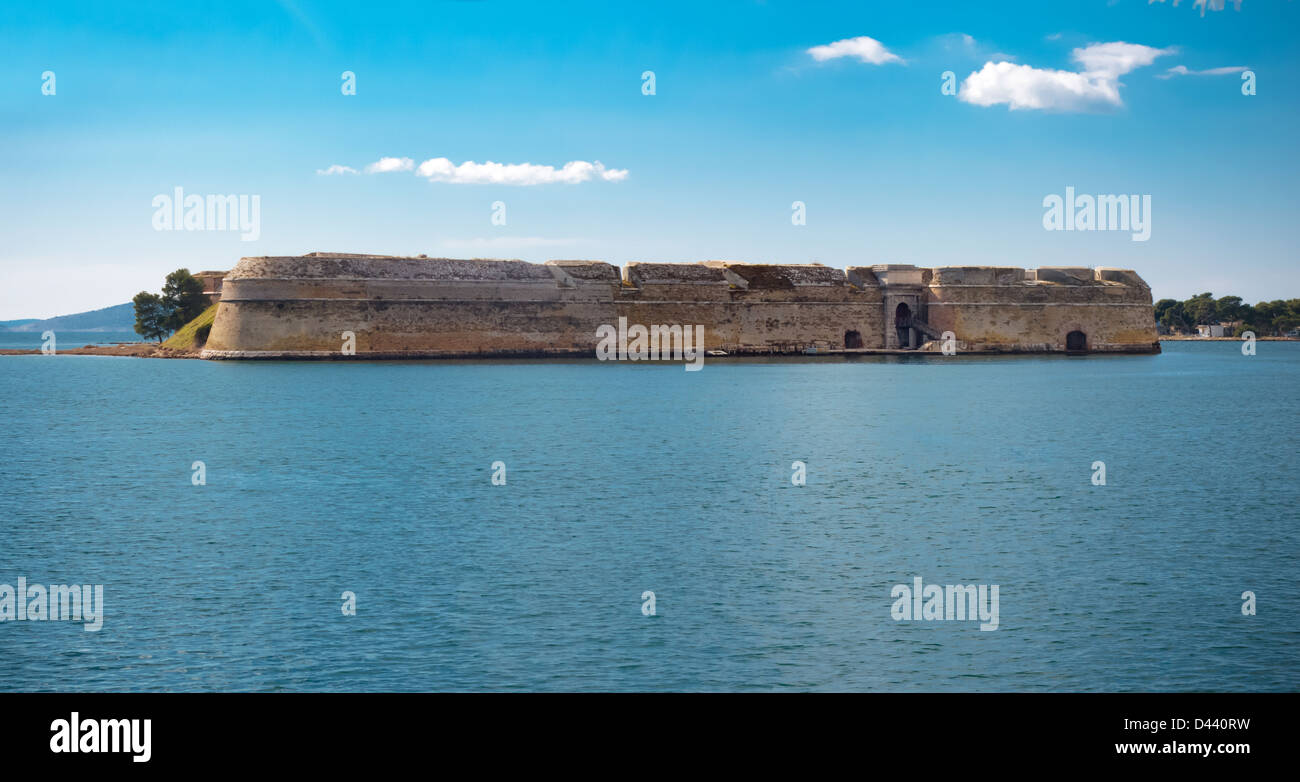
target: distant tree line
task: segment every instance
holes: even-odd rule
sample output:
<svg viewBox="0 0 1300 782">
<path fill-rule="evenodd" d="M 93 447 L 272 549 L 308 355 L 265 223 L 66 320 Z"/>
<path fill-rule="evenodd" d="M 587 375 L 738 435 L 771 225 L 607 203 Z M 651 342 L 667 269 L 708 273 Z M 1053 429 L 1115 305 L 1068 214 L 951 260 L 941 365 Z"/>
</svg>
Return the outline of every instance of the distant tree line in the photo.
<svg viewBox="0 0 1300 782">
<path fill-rule="evenodd" d="M 1198 294 L 1187 300 L 1163 299 L 1155 303 L 1154 312 L 1156 321 L 1173 332 L 1194 333 L 1197 325 L 1240 322 L 1232 336 L 1238 336 L 1249 330 L 1260 336 L 1279 336 L 1300 326 L 1300 299 L 1278 300 L 1248 305 L 1238 296 L 1226 296 L 1216 299 L 1211 292 Z"/>
<path fill-rule="evenodd" d="M 147 339 L 155 339 L 160 343 L 170 334 L 180 328 L 203 312 L 208 307 L 208 301 L 203 292 L 203 284 L 186 269 L 182 268 L 167 275 L 160 295 L 144 291 L 137 294 L 133 299 L 135 319 L 134 331 Z"/>
</svg>

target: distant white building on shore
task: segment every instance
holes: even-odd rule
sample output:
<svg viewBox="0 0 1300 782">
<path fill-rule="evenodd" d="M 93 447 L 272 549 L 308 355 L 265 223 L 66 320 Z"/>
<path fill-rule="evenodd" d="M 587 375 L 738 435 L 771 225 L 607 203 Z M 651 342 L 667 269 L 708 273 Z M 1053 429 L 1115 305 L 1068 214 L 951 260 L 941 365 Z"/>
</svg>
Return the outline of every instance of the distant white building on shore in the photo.
<svg viewBox="0 0 1300 782">
<path fill-rule="evenodd" d="M 1204 338 L 1227 337 L 1232 337 L 1235 333 L 1238 327 L 1242 325 L 1242 321 L 1233 321 L 1225 323 L 1206 324 L 1196 325 L 1198 336 Z"/>
</svg>

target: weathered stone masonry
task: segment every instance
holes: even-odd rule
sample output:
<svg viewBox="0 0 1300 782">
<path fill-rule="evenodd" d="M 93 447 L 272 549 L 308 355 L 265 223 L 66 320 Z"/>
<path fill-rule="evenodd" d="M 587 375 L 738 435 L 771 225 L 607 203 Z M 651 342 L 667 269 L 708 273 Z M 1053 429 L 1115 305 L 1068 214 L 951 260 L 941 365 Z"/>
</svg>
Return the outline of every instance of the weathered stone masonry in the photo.
<svg viewBox="0 0 1300 782">
<path fill-rule="evenodd" d="M 1150 289 L 1133 271 L 1105 268 L 944 267 L 925 269 L 901 264 L 836 269 L 820 265 L 768 265 L 715 261 L 694 264 L 630 263 L 623 269 L 598 261 L 463 260 L 315 253 L 301 257 L 244 257 L 222 281 L 218 311 L 203 358 L 323 358 L 340 356 L 344 332 L 354 333 L 358 358 L 594 355 L 598 327 L 625 317 L 631 325 L 703 325 L 706 349 L 733 353 L 911 349 L 938 350 L 941 333 L 953 331 L 960 351 L 1039 352 L 1083 351 L 1158 353 Z"/>
</svg>

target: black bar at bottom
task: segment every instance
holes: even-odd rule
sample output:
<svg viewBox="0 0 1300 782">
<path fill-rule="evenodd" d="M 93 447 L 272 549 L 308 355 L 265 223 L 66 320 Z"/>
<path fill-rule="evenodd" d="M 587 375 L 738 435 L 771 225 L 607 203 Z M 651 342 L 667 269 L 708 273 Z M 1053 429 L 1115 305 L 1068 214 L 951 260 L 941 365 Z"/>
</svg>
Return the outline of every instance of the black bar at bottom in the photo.
<svg viewBox="0 0 1300 782">
<path fill-rule="evenodd" d="M 20 694 L 0 694 L 0 755 L 5 765 L 24 760 L 41 769 L 195 770 L 254 769 L 270 764 L 327 770 L 380 770 L 465 759 L 480 767 L 507 762 L 574 767 L 595 764 L 598 757 L 619 756 L 635 767 L 698 756 L 717 766 L 802 758 L 820 763 L 840 756 L 860 764 L 889 758 L 983 768 L 1101 765 L 1118 769 L 1135 764 L 1232 764 L 1286 761 L 1295 743 L 1294 694 L 995 694 L 729 695 L 285 694 Z"/>
</svg>

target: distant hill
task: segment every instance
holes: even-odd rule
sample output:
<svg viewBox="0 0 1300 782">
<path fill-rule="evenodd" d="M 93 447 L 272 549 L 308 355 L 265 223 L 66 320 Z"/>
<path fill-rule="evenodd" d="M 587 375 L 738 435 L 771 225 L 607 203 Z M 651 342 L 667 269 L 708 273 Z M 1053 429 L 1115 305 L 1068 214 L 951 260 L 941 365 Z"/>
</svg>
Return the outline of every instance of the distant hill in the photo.
<svg viewBox="0 0 1300 782">
<path fill-rule="evenodd" d="M 20 332 L 65 331 L 79 331 L 92 332 L 133 331 L 135 319 L 133 304 L 129 302 L 97 310 L 40 320 L 20 320 L 0 322 L 0 331 Z"/>
</svg>

